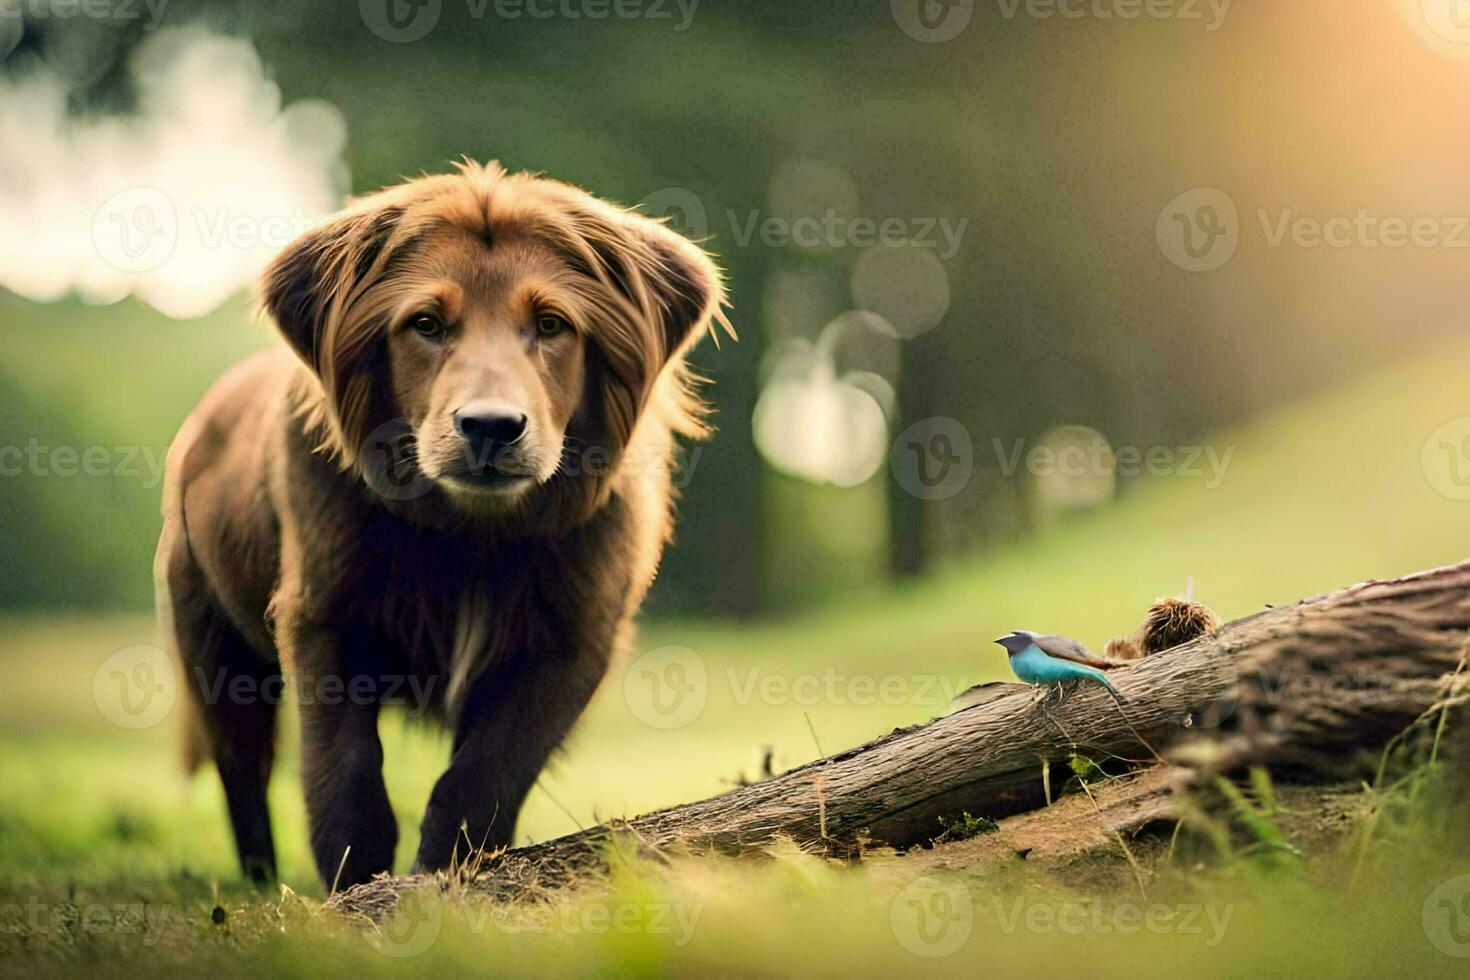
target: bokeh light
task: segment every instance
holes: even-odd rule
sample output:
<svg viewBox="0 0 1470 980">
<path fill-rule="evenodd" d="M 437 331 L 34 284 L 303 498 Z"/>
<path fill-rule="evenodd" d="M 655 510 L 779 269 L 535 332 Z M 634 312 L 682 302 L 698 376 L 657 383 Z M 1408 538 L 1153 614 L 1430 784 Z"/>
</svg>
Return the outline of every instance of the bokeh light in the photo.
<svg viewBox="0 0 1470 980">
<path fill-rule="evenodd" d="M 1040 511 L 1053 514 L 1096 507 L 1112 499 L 1116 488 L 1116 461 L 1110 441 L 1099 431 L 1082 425 L 1068 424 L 1049 429 L 1028 449 L 1026 462 Z"/>
<path fill-rule="evenodd" d="M 74 292 L 91 302 L 111 303 L 131 294 L 176 319 L 200 317 L 249 284 L 278 249 L 339 206 L 348 181 L 345 165 L 346 125 L 338 109 L 323 101 L 301 101 L 286 107 L 249 42 L 196 28 L 178 28 L 151 34 L 137 49 L 128 66 L 137 91 L 136 111 L 125 115 L 77 117 L 66 105 L 74 80 L 46 59 L 36 60 L 0 88 L 0 206 L 7 218 L 0 230 L 0 284 L 33 300 L 52 301 Z"/>
<path fill-rule="evenodd" d="M 888 418 L 896 400 L 891 382 L 877 371 L 893 360 L 883 354 L 884 337 L 874 332 L 875 317 L 857 310 L 839 317 L 825 327 L 815 342 L 802 339 L 788 340 L 779 347 L 768 378 L 755 405 L 752 427 L 755 442 L 764 459 L 777 470 L 813 483 L 850 487 L 866 482 L 883 465 L 888 449 Z"/>
<path fill-rule="evenodd" d="M 896 337 L 911 338 L 928 331 L 942 320 L 949 307 L 950 295 L 948 276 L 943 264 L 931 249 L 911 245 L 899 246 L 879 245 L 865 250 L 859 257 L 852 273 L 851 288 L 854 301 L 858 306 L 881 316 Z"/>
</svg>

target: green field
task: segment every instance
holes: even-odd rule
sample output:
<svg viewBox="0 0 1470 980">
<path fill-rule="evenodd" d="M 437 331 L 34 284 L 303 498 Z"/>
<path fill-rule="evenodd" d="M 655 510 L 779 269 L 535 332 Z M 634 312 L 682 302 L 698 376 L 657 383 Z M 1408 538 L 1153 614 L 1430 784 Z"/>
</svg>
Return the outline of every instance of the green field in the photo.
<svg viewBox="0 0 1470 980">
<path fill-rule="evenodd" d="M 703 708 L 669 729 L 650 726 L 638 676 L 617 668 L 524 809 L 518 836 L 537 841 L 607 819 L 716 793 L 756 771 L 765 745 L 783 769 L 944 712 L 949 692 L 1001 674 L 1005 664 L 991 637 L 1017 626 L 1073 634 L 1095 645 L 1133 625 L 1152 598 L 1185 588 L 1228 618 L 1371 577 L 1384 577 L 1464 559 L 1470 539 L 1470 504 L 1443 495 L 1421 457 L 1426 438 L 1459 411 L 1470 345 L 1404 363 L 1213 437 L 1209 445 L 1234 451 L 1219 487 L 1185 476 L 1151 478 L 1104 511 L 1060 524 L 1025 544 L 887 597 L 771 623 L 657 623 L 644 629 L 637 652 L 685 646 L 704 671 Z M 1420 919 L 1431 887 L 1470 868 L 1465 852 L 1447 853 L 1433 826 L 1376 843 L 1352 893 L 1343 884 L 1356 862 L 1336 852 L 1285 865 L 1245 860 L 1154 885 L 1151 901 L 1199 905 L 1231 919 L 1214 945 L 1211 931 L 1036 928 L 1012 917 L 1012 899 L 1055 909 L 1127 896 L 1063 895 L 1009 880 L 993 902 L 977 883 L 972 934 L 951 956 L 925 962 L 904 946 L 893 908 L 908 881 L 903 860 L 872 860 L 852 869 L 789 852 L 761 862 L 622 867 L 616 891 L 520 929 L 448 910 L 433 942 L 406 965 L 415 971 L 753 973 L 910 971 L 925 965 L 958 974 L 1078 968 L 1100 975 L 1450 973 L 1465 965 L 1436 948 Z M 323 894 L 308 861 L 291 732 L 272 792 L 285 893 L 252 891 L 237 879 L 219 788 L 211 772 L 189 782 L 178 767 L 171 716 L 143 731 L 113 726 L 94 701 L 94 675 L 112 652 L 157 640 L 146 615 L 37 616 L 0 622 L 0 952 L 4 969 L 83 968 L 111 972 L 311 972 L 404 967 L 353 929 L 311 911 Z M 445 740 L 405 718 L 386 718 L 387 779 L 401 823 L 400 868 L 413 855 L 417 819 L 448 751 Z M 54 400 L 61 378 L 32 379 L 34 398 Z"/>
</svg>

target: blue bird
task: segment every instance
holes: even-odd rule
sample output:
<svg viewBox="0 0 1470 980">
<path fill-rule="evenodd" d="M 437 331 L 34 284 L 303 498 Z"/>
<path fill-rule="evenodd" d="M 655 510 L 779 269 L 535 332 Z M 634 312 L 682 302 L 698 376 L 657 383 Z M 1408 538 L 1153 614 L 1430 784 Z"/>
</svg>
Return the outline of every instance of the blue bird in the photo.
<svg viewBox="0 0 1470 980">
<path fill-rule="evenodd" d="M 1122 706 L 1122 698 L 1104 672 L 1105 668 L 1117 665 L 1097 657 L 1078 641 L 1065 636 L 1042 634 L 1018 629 L 994 641 L 1006 649 L 1012 669 L 1021 681 L 1040 686 L 1054 686 L 1083 681 L 1102 685 L 1118 704 Z"/>
</svg>

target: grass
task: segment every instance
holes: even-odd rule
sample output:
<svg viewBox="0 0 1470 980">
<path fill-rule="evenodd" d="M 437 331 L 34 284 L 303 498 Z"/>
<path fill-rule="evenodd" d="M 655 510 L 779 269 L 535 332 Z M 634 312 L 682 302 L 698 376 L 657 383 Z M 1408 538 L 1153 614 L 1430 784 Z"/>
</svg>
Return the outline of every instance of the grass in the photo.
<svg viewBox="0 0 1470 980">
<path fill-rule="evenodd" d="M 1412 360 L 1214 438 L 1213 447 L 1235 450 L 1218 488 L 1184 476 L 1152 478 L 1103 511 L 1056 525 L 1035 539 L 882 598 L 778 622 L 650 624 L 632 662 L 617 668 L 522 812 L 520 837 L 540 840 L 609 818 L 721 792 L 741 777 L 756 777 L 768 746 L 779 770 L 944 711 L 950 694 L 1004 671 L 991 637 L 1017 626 L 1074 634 L 1095 646 L 1132 626 L 1152 598 L 1195 584 L 1195 595 L 1228 618 L 1356 581 L 1458 561 L 1470 536 L 1470 505 L 1438 494 L 1420 462 L 1424 439 L 1454 413 L 1470 345 Z M 767 861 L 624 866 L 610 891 L 528 919 L 501 921 L 443 906 L 421 911 L 437 924 L 434 941 L 408 965 L 416 971 L 485 969 L 506 973 L 815 973 L 1037 971 L 1086 967 L 1095 975 L 1447 972 L 1459 964 L 1428 940 L 1433 885 L 1470 869 L 1427 832 L 1373 845 L 1396 848 L 1394 862 L 1375 860 L 1348 896 L 1335 855 L 1318 855 L 1306 869 L 1262 871 L 1247 861 L 1157 884 L 1158 902 L 1231 916 L 1217 944 L 1169 919 L 1159 929 L 1061 928 L 1060 919 L 1137 895 L 1091 895 L 959 877 L 960 891 L 914 892 L 904 860 L 877 856 L 852 869 L 781 849 Z M 403 965 L 350 929 L 312 912 L 322 893 L 307 856 L 292 731 L 286 731 L 272 794 L 284 892 L 255 892 L 237 880 L 218 784 L 210 772 L 191 782 L 179 772 L 170 720 L 136 732 L 109 724 L 93 699 L 93 677 L 108 654 L 156 639 L 145 615 L 83 618 L 38 616 L 0 622 L 0 969 L 255 973 L 383 970 Z M 388 783 L 401 824 L 400 869 L 415 849 L 416 822 L 449 749 L 443 738 L 396 714 L 384 721 Z M 919 959 L 909 946 L 916 909 L 950 910 L 967 896 L 968 938 L 949 956 Z M 670 716 L 657 713 L 650 680 L 674 661 L 693 673 L 695 694 Z M 36 397 L 51 397 L 56 380 L 36 379 Z"/>
</svg>

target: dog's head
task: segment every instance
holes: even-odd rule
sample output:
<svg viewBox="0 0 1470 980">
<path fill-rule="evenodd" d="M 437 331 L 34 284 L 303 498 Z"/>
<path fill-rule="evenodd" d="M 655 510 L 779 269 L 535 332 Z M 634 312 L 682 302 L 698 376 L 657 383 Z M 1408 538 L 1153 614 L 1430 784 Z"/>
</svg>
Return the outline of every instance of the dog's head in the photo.
<svg viewBox="0 0 1470 980">
<path fill-rule="evenodd" d="M 267 269 L 262 288 L 264 306 L 313 375 L 319 388 L 309 400 L 329 449 L 346 467 L 361 470 L 374 462 L 364 457 L 389 447 L 400 486 L 406 470 L 465 514 L 492 516 L 556 511 L 558 520 L 583 519 L 600 505 L 641 418 L 658 401 L 665 425 L 688 433 L 698 428 L 699 406 L 688 387 L 683 351 L 723 313 L 720 274 L 704 251 L 652 219 L 612 206 L 561 182 L 465 163 L 453 174 L 425 177 L 370 195 L 289 246 Z"/>
</svg>

